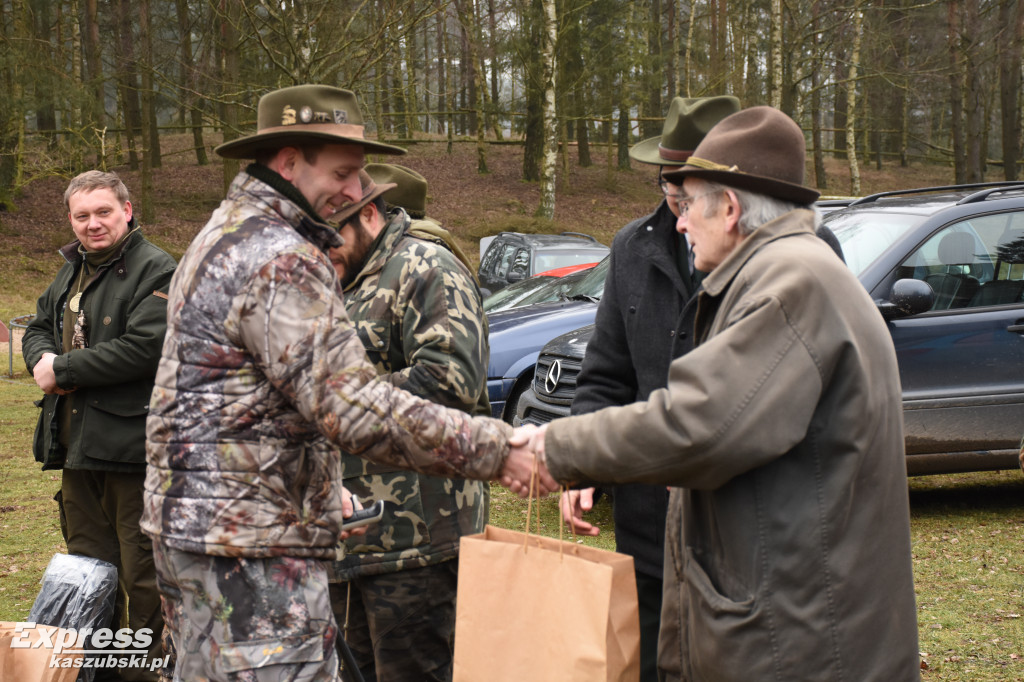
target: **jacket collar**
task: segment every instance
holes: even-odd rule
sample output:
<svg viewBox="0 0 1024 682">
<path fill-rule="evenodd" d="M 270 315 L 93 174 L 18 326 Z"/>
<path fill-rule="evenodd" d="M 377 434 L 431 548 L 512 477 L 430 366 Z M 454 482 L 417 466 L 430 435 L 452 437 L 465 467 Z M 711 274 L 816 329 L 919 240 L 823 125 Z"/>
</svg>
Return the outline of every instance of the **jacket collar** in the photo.
<svg viewBox="0 0 1024 682">
<path fill-rule="evenodd" d="M 799 234 L 814 234 L 814 212 L 806 209 L 796 209 L 758 227 L 748 236 L 727 256 L 723 262 L 703 279 L 703 289 L 709 296 L 718 296 L 724 291 L 753 255 L 767 244 L 780 239 Z"/>
<path fill-rule="evenodd" d="M 690 296 L 689 286 L 681 277 L 676 263 L 677 235 L 676 228 L 677 218 L 670 210 L 666 200 L 662 200 L 656 210 L 651 214 L 640 220 L 637 229 L 630 238 L 630 243 L 638 255 L 647 260 L 670 280 L 675 287 Z"/>
<path fill-rule="evenodd" d="M 106 267 L 123 259 L 126 251 L 131 245 L 143 238 L 140 230 L 136 229 L 138 226 L 134 215 L 128 223 L 128 232 L 126 237 L 119 248 L 101 267 Z M 80 251 L 81 244 L 80 240 L 77 239 L 65 245 L 58 250 L 61 255 L 68 263 L 76 264 L 82 261 L 83 257 Z"/>
<path fill-rule="evenodd" d="M 343 241 L 335 228 L 316 216 L 308 202 L 298 189 L 274 171 L 260 164 L 253 163 L 236 176 L 229 191 L 229 197 L 235 193 L 244 193 L 254 197 L 287 222 L 304 238 L 326 253 L 332 247 L 342 246 Z"/>
</svg>

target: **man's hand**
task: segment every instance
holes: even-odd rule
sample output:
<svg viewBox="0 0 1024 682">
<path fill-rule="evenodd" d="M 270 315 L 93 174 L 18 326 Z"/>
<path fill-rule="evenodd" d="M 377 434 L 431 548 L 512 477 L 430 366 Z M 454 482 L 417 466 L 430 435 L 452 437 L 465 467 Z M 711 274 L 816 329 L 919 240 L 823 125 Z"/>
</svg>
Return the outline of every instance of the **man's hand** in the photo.
<svg viewBox="0 0 1024 682">
<path fill-rule="evenodd" d="M 53 363 L 57 355 L 53 353 L 44 353 L 33 369 L 33 377 L 40 389 L 46 394 L 51 394 L 64 395 L 70 392 L 57 386 L 55 375 L 53 368 Z"/>
<path fill-rule="evenodd" d="M 563 519 L 574 527 L 576 533 L 581 535 L 596 536 L 600 534 L 600 528 L 583 520 L 582 515 L 585 511 L 590 511 L 593 507 L 595 488 L 587 488 L 580 490 L 569 490 L 561 494 L 559 503 Z"/>
<path fill-rule="evenodd" d="M 531 424 L 516 429 L 510 441 L 511 449 L 506 459 L 499 479 L 500 483 L 521 497 L 528 497 L 530 493 L 530 481 L 535 465 L 538 471 L 537 481 L 534 496 L 542 497 L 559 489 L 559 485 L 550 475 L 543 461 L 543 435 L 546 430 L 546 426 L 539 428 Z M 541 449 L 540 453 L 535 452 L 537 447 Z"/>
<path fill-rule="evenodd" d="M 363 507 L 361 503 L 348 489 L 343 487 L 342 489 L 343 495 L 343 505 L 342 510 L 344 518 L 348 518 L 357 510 L 361 510 Z M 357 528 L 349 530 L 343 530 L 339 539 L 343 540 L 355 535 L 365 535 L 368 526 L 362 526 Z"/>
</svg>

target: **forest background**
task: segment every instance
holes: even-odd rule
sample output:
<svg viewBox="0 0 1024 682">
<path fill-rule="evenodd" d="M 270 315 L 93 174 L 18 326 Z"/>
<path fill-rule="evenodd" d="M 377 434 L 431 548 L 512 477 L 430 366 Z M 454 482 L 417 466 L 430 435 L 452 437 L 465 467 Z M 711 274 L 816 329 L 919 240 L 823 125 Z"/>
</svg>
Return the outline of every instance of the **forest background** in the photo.
<svg viewBox="0 0 1024 682">
<path fill-rule="evenodd" d="M 196 165 L 208 164 L 213 140 L 229 140 L 252 129 L 258 96 L 275 87 L 316 82 L 353 89 L 359 96 L 372 133 L 391 140 L 432 139 L 452 144 L 459 136 L 477 140 L 477 170 L 486 173 L 489 144 L 508 141 L 523 144 L 522 178 L 541 184 L 537 215 L 553 217 L 559 177 L 573 164 L 588 168 L 597 152 L 628 168 L 627 148 L 635 139 L 657 135 L 671 97 L 735 94 L 745 106 L 770 103 L 788 113 L 807 130 L 812 183 L 827 193 L 861 194 L 861 167 L 888 159 L 907 167 L 914 158 L 951 164 L 957 182 L 1019 177 L 1021 153 L 1024 2 L 1005 0 L 302 0 L 0 0 L 0 206 L 14 208 L 19 191 L 34 178 L 123 163 L 141 172 L 141 217 L 148 218 L 153 169 L 162 165 L 166 133 L 189 131 Z M 825 158 L 845 162 L 843 186 L 829 176 Z M 224 177 L 233 177 L 237 167 L 226 163 Z"/>
</svg>

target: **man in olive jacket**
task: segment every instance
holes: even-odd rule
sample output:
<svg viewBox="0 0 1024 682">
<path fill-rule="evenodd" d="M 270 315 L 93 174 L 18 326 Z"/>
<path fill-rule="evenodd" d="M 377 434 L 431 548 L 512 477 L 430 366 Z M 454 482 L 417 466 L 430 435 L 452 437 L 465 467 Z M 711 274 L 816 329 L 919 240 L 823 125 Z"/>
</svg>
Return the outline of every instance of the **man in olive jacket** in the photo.
<svg viewBox="0 0 1024 682">
<path fill-rule="evenodd" d="M 370 164 L 362 174 L 364 198 L 336 216 L 345 245 L 330 252 L 344 287 L 346 307 L 371 362 L 389 382 L 426 399 L 476 415 L 491 415 L 486 383 L 488 350 L 486 317 L 472 270 L 448 247 L 452 237 L 435 222 L 428 223 L 429 232 L 421 233 L 427 182 L 413 170 L 390 164 Z M 361 498 L 385 501 L 384 517 L 363 535 L 346 539 L 344 555 L 333 567 L 339 582 L 330 586 L 336 619 L 347 624 L 344 635 L 365 679 L 386 682 L 451 681 L 460 537 L 482 532 L 488 519 L 489 485 L 483 481 L 423 475 L 349 455 L 342 456 L 346 488 Z M 411 206 L 386 211 L 385 202 Z M 419 211 L 419 220 L 412 220 L 411 211 Z"/>
<path fill-rule="evenodd" d="M 167 289 L 175 267 L 175 259 L 145 239 L 134 221 L 127 188 L 115 174 L 90 171 L 73 178 L 64 197 L 76 240 L 59 250 L 66 262 L 37 303 L 37 313 L 24 335 L 23 350 L 26 365 L 45 394 L 34 441 L 34 453 L 45 469 L 63 469 L 59 496 L 68 552 L 109 562 L 118 568 L 119 586 L 113 628 L 151 629 L 150 661 L 159 658 L 162 624 L 151 542 L 139 529 L 145 473 L 145 427 L 149 401 L 166 326 Z M 157 679 L 156 673 L 143 668 L 124 667 L 118 679 Z M 127 623 L 117 623 L 127 598 Z M 115 674 L 113 670 L 101 670 L 96 679 Z"/>
<path fill-rule="evenodd" d="M 771 107 L 755 107 L 729 116 L 711 130 L 682 169 L 667 175 L 683 184 L 679 228 L 687 231 L 698 268 L 709 272 L 697 299 L 694 350 L 671 363 L 668 385 L 643 402 L 554 421 L 534 439 L 543 442 L 548 470 L 560 482 L 644 482 L 672 485 L 667 523 L 659 667 L 665 680 L 795 680 L 899 682 L 919 679 L 917 624 L 912 571 L 901 396 L 895 354 L 882 317 L 857 279 L 814 232 L 815 214 L 809 208 L 818 193 L 803 186 L 805 147 L 803 134 L 792 120 Z"/>
</svg>

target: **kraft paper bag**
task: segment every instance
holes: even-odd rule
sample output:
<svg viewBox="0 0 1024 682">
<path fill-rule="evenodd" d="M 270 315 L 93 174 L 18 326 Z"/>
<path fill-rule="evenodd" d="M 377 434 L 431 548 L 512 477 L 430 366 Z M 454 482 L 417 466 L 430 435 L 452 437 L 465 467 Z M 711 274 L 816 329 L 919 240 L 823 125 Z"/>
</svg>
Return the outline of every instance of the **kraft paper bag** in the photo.
<svg viewBox="0 0 1024 682">
<path fill-rule="evenodd" d="M 15 632 L 16 622 L 0 622 L 0 680 L 15 682 L 74 682 L 82 669 L 73 667 L 74 660 L 83 658 L 81 653 L 73 654 L 66 652 L 55 654 L 54 649 L 44 646 L 36 648 L 11 648 L 14 641 L 35 643 L 40 641 L 38 630 L 57 631 L 54 635 L 42 639 L 53 642 L 75 641 L 76 636 L 64 637 L 65 629 L 38 625 L 33 628 L 26 628 L 19 632 Z M 69 663 L 72 667 L 60 667 Z"/>
<path fill-rule="evenodd" d="M 454 660 L 454 682 L 538 682 L 550 680 L 560 682 L 637 681 L 640 669 L 638 604 L 632 556 L 498 528 L 487 525 L 483 533 L 462 538 L 460 548 Z"/>
</svg>

